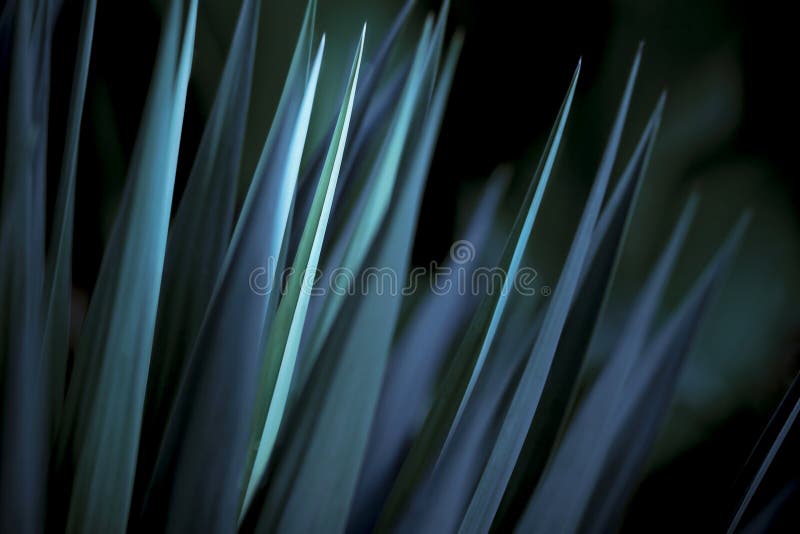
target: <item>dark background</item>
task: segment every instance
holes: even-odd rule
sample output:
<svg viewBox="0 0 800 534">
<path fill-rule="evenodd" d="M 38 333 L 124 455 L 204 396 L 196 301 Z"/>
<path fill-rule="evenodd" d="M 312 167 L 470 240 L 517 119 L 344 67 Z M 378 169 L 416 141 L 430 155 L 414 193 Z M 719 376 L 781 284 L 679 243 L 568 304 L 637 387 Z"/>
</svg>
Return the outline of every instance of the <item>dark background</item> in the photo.
<svg viewBox="0 0 800 534">
<path fill-rule="evenodd" d="M 424 199 L 413 261 L 422 265 L 446 255 L 469 200 L 498 164 L 511 162 L 518 175 L 503 216 L 510 220 L 534 164 L 579 57 L 583 58 L 582 72 L 566 142 L 543 208 L 533 261 L 545 279 L 555 279 L 601 153 L 637 44 L 645 40 L 644 59 L 621 156 L 625 160 L 661 90 L 669 92 L 664 122 L 646 187 L 642 193 L 614 295 L 618 296 L 606 322 L 609 332 L 648 268 L 688 190 L 699 190 L 703 203 L 668 300 L 674 303 L 744 208 L 753 209 L 754 221 L 730 281 L 689 365 L 649 473 L 630 508 L 626 528 L 632 532 L 718 529 L 724 524 L 737 491 L 736 479 L 751 449 L 798 368 L 800 273 L 796 139 L 796 97 L 793 19 L 784 3 L 716 2 L 711 0 L 556 2 L 454 0 L 448 28 L 465 28 L 467 38 Z M 159 3 L 100 0 L 81 143 L 76 214 L 74 274 L 77 299 L 88 299 L 101 260 L 135 138 L 157 46 L 161 11 Z M 304 2 L 264 1 L 242 182 L 246 184 L 274 110 L 304 9 Z M 214 92 L 238 9 L 238 1 L 201 0 L 192 82 L 189 89 L 176 192 L 179 198 Z M 317 31 L 328 31 L 329 47 L 321 81 L 332 96 L 320 102 L 314 137 L 337 99 L 346 62 L 363 19 L 369 20 L 367 58 L 401 5 L 401 1 L 321 0 Z M 82 3 L 67 0 L 56 29 L 52 73 L 50 176 L 57 176 Z M 797 436 L 791 436 L 758 499 L 764 504 L 785 488 L 797 505 L 790 481 L 797 479 Z M 420 0 L 401 44 L 408 48 L 416 37 L 424 11 L 438 8 L 439 2 Z M 52 206 L 56 185 L 50 182 L 47 202 Z"/>
</svg>

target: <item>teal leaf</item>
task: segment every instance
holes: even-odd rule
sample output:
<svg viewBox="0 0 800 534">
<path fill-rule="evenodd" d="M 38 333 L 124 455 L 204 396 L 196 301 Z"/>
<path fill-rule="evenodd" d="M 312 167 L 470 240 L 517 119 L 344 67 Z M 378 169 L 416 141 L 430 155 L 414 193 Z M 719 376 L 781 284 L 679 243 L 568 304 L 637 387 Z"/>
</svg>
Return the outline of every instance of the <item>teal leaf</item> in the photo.
<svg viewBox="0 0 800 534">
<path fill-rule="evenodd" d="M 380 526 L 388 528 L 404 507 L 421 472 L 435 462 L 447 437 L 451 424 L 463 410 L 461 399 L 468 396 L 495 336 L 507 301 L 508 291 L 500 290 L 484 297 L 471 321 L 455 356 L 443 380 L 443 384 L 420 433 L 403 465 L 383 512 Z M 560 109 L 533 180 L 529 187 L 502 255 L 499 267 L 506 275 L 503 280 L 504 289 L 508 288 L 508 279 L 513 280 L 520 265 L 555 160 L 572 103 L 580 69 L 580 61 L 571 80 L 568 91 Z"/>
<path fill-rule="evenodd" d="M 5 161 L 0 228 L 0 362 L 0 389 L 3 395 L 0 407 L 0 530 L 11 532 L 39 532 L 43 524 L 44 486 L 47 436 L 46 405 L 46 385 L 40 370 L 43 328 L 42 292 L 45 281 L 45 198 L 50 56 L 54 11 L 48 3 L 35 10 L 30 1 L 3 8 L 3 17 L 14 17 L 5 144 Z"/>
<path fill-rule="evenodd" d="M 386 90 L 378 91 L 381 82 L 388 67 L 391 54 L 395 48 L 397 40 L 408 20 L 416 0 L 406 0 L 389 30 L 384 37 L 377 51 L 360 76 L 361 80 L 354 104 L 348 138 L 346 142 L 349 147 L 341 168 L 339 182 L 334 199 L 334 207 L 338 205 L 342 187 L 346 185 L 349 178 L 355 161 L 357 161 L 368 138 L 375 134 L 375 130 L 385 121 L 368 120 L 374 107 L 380 107 L 381 96 L 385 96 Z M 317 149 L 311 161 L 301 173 L 298 184 L 296 215 L 293 222 L 291 251 L 295 252 L 305 227 L 304 223 L 313 201 L 316 182 L 321 173 L 329 144 L 334 132 L 337 118 L 332 118 L 329 133 Z M 388 115 L 389 106 L 384 106 L 382 116 Z M 397 95 L 388 102 L 395 103 Z M 398 92 L 402 87 L 400 84 L 396 84 Z"/>
<path fill-rule="evenodd" d="M 340 532 L 344 530 L 350 513 L 372 421 L 400 309 L 401 297 L 399 291 L 381 289 L 379 277 L 368 277 L 358 294 L 347 301 L 348 314 L 338 320 L 328 345 L 303 392 L 303 405 L 298 407 L 279 456 L 264 482 L 262 493 L 264 500 L 254 526 L 258 532 L 276 530 L 292 532 L 325 531 Z M 392 207 L 381 229 L 373 250 L 372 263 L 395 273 L 398 280 L 405 280 L 422 192 L 460 48 L 460 39 L 456 36 L 451 47 L 416 149 L 408 155 L 408 165 L 399 181 L 401 185 L 393 196 Z M 311 510 L 307 505 L 308 501 L 317 503 Z"/>
<path fill-rule="evenodd" d="M 565 322 L 579 284 L 591 243 L 592 233 L 596 224 L 618 149 L 641 56 L 641 47 L 634 60 L 619 109 L 590 194 L 572 244 L 545 316 L 532 352 L 515 391 L 491 454 L 460 528 L 464 532 L 478 532 L 488 530 L 493 521 L 524 443 L 526 432 L 519 430 L 529 428 L 537 410 Z"/>
<path fill-rule="evenodd" d="M 275 118 L 238 220 L 212 296 L 189 359 L 166 428 L 152 478 L 146 491 L 137 528 L 164 529 L 169 532 L 199 531 L 228 532 L 235 528 L 238 519 L 259 376 L 263 363 L 262 333 L 268 328 L 280 293 L 273 286 L 278 270 L 277 264 L 285 245 L 286 231 L 318 79 L 320 63 L 316 61 L 308 71 L 316 3 L 312 0 L 309 4 Z"/>
<path fill-rule="evenodd" d="M 406 448 L 424 421 L 439 373 L 451 348 L 467 324 L 478 303 L 477 296 L 452 292 L 442 295 L 429 290 L 412 312 L 408 324 L 398 333 L 387 368 L 354 503 L 353 521 L 358 521 L 355 531 L 367 531 L 374 525 L 400 466 Z M 500 168 L 491 178 L 484 189 L 464 236 L 466 241 L 477 250 L 482 250 L 489 237 L 489 229 L 498 212 L 501 198 L 510 177 L 507 168 Z M 458 269 L 462 267 L 468 280 L 477 267 L 475 263 L 459 266 L 451 260 L 443 266 L 451 272 L 442 284 L 457 284 Z M 433 332 L 429 327 L 432 323 L 438 326 Z"/>
<path fill-rule="evenodd" d="M 69 344 L 69 332 L 72 283 L 71 276 L 73 227 L 78 149 L 96 14 L 96 0 L 88 0 L 84 8 L 80 31 L 78 55 L 73 82 L 64 153 L 55 210 L 51 243 L 48 259 L 45 296 L 47 300 L 41 373 L 46 374 L 48 379 L 50 426 L 54 434 L 64 400 Z"/>
<path fill-rule="evenodd" d="M 171 226 L 167 246 L 147 391 L 138 463 L 135 502 L 139 501 L 151 474 L 163 432 L 186 361 L 199 329 L 229 243 L 233 221 L 234 204 L 250 93 L 261 0 L 245 0 L 242 4 L 236 28 L 211 112 L 182 198 Z"/>
<path fill-rule="evenodd" d="M 192 2 L 182 31 L 182 2 L 174 1 L 170 6 L 154 75 L 129 173 L 125 196 L 106 252 L 77 351 L 60 430 L 56 478 L 71 488 L 66 528 L 70 532 L 99 531 L 123 531 L 127 524 L 152 339 L 156 315 L 183 114 L 194 43 L 197 2 Z"/>
<path fill-rule="evenodd" d="M 432 35 L 428 21 L 417 49 L 414 62 L 388 134 L 371 172 L 371 180 L 363 194 L 363 202 L 353 219 L 352 232 L 347 234 L 345 239 L 338 235 L 339 240 L 333 247 L 333 258 L 338 256 L 337 250 L 341 250 L 341 260 L 333 260 L 333 267 L 359 272 L 387 213 L 413 121 L 421 106 L 428 104 L 422 98 L 425 85 L 432 75 L 431 59 L 435 52 L 431 48 L 437 40 L 437 34 Z M 298 383 L 301 387 L 305 384 L 317 358 L 344 303 L 345 297 L 341 292 L 331 292 L 325 296 L 319 318 L 314 324 L 314 334 L 305 358 L 299 362 Z M 443 32 L 443 24 L 438 24 L 436 31 Z M 340 242 L 344 247 L 336 249 Z"/>
<path fill-rule="evenodd" d="M 508 487 L 498 515 L 505 528 L 511 528 L 526 505 L 544 466 L 574 397 L 578 378 L 596 325 L 605 308 L 622 247 L 629 230 L 631 214 L 646 171 L 655 141 L 665 100 L 662 95 L 631 157 L 601 214 L 592 236 L 592 242 L 582 274 L 578 292 L 566 322 L 539 405 Z"/>
<path fill-rule="evenodd" d="M 248 470 L 252 465 L 244 506 L 248 505 L 257 484 L 263 474 L 272 451 L 284 413 L 312 289 L 310 284 L 317 269 L 321 249 L 333 201 L 346 142 L 360 70 L 366 29 L 365 25 L 357 50 L 336 126 L 315 195 L 287 284 L 287 288 L 280 303 L 267 340 L 264 369 L 256 403 L 255 430 L 251 444 L 251 451 L 257 451 L 252 462 L 248 462 Z M 318 55 L 316 69 L 322 57 Z"/>
</svg>

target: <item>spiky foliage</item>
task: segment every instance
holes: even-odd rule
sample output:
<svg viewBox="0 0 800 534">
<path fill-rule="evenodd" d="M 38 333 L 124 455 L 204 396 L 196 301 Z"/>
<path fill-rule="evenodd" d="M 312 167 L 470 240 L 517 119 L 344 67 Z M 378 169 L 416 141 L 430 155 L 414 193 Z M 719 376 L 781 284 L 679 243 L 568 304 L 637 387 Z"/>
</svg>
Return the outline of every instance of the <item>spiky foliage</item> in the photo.
<svg viewBox="0 0 800 534">
<path fill-rule="evenodd" d="M 557 174 L 557 159 L 580 77 L 577 68 L 499 260 L 502 290 L 481 296 L 420 291 L 406 302 L 399 291 L 383 292 L 376 277 L 355 293 L 330 291 L 312 299 L 309 273 L 362 272 L 377 265 L 406 280 L 422 195 L 462 43 L 460 32 L 446 41 L 447 1 L 437 18 L 427 18 L 415 51 L 395 66 L 388 60 L 412 7 L 409 1 L 375 55 L 364 49 L 366 25 L 345 78 L 341 104 L 321 147 L 306 147 L 326 42 L 314 32 L 315 0 L 309 3 L 279 104 L 240 212 L 236 213 L 236 192 L 253 70 L 260 0 L 244 0 L 214 103 L 174 218 L 170 216 L 198 6 L 196 0 L 168 2 L 159 50 L 122 201 L 74 355 L 69 349 L 71 258 L 78 142 L 96 9 L 95 0 L 85 1 L 63 162 L 49 253 L 45 254 L 44 192 L 51 35 L 58 1 L 42 0 L 8 3 L 3 17 L 14 15 L 2 213 L 1 340 L 2 415 L 0 525 L 4 532 L 100 532 L 145 531 L 198 532 L 487 531 L 494 526 L 552 533 L 614 529 L 639 478 L 705 310 L 745 228 L 746 218 L 739 221 L 678 306 L 657 322 L 663 294 L 699 201 L 691 197 L 642 289 L 603 368 L 584 395 L 577 394 L 585 358 L 605 306 L 635 201 L 656 139 L 664 102 L 662 96 L 619 177 L 612 176 L 641 58 L 636 55 L 608 141 L 553 295 L 514 298 L 512 287 L 525 262 L 549 180 Z M 508 176 L 502 171 L 491 180 L 464 236 L 477 245 L 487 242 Z M 730 528 L 735 528 L 799 409 L 795 404 L 748 490 Z"/>
</svg>

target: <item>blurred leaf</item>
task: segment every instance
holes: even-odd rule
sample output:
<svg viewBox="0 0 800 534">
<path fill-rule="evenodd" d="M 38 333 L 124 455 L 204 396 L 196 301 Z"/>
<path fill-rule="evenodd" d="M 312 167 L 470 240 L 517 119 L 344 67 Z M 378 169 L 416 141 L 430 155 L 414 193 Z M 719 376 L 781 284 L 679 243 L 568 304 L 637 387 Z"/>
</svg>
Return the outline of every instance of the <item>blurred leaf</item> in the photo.
<svg viewBox="0 0 800 534">
<path fill-rule="evenodd" d="M 378 527 L 384 530 L 390 526 L 405 505 L 412 489 L 421 472 L 437 458 L 453 421 L 459 417 L 462 410 L 461 399 L 467 397 L 474 386 L 473 376 L 477 376 L 499 325 L 507 299 L 509 283 L 516 275 L 554 163 L 571 105 L 580 69 L 580 62 L 574 74 L 564 101 L 555 122 L 538 168 L 530 185 L 503 253 L 499 267 L 503 276 L 503 291 L 491 291 L 482 301 L 461 343 L 424 425 L 399 473 Z"/>
<path fill-rule="evenodd" d="M 612 528 L 638 478 L 640 470 L 669 405 L 681 366 L 722 269 L 728 264 L 745 225 L 744 219 L 739 223 L 676 311 L 650 344 L 645 345 L 665 285 L 674 264 L 675 257 L 687 232 L 696 199 L 691 199 L 675 229 L 670 243 L 657 264 L 629 317 L 627 325 L 610 360 L 583 403 L 546 471 L 520 524 L 520 528 L 551 528 L 560 533 L 588 529 L 606 530 Z"/>
<path fill-rule="evenodd" d="M 235 527 L 239 512 L 247 449 L 263 353 L 262 332 L 268 327 L 280 292 L 273 286 L 284 244 L 287 225 L 319 73 L 318 61 L 307 79 L 316 2 L 310 1 L 281 100 L 210 301 L 177 393 L 175 404 L 168 421 L 153 476 L 145 493 L 140 528 L 182 532 L 189 531 L 228 532 Z"/>
<path fill-rule="evenodd" d="M 42 526 L 46 444 L 46 383 L 41 379 L 39 364 L 42 350 L 43 318 L 42 293 L 45 276 L 45 182 L 48 123 L 50 51 L 54 10 L 49 3 L 34 8 L 31 2 L 20 2 L 14 6 L 10 4 L 3 9 L 4 18 L 14 16 L 5 143 L 5 161 L 0 234 L 0 383 L 2 390 L 0 430 L 0 530 L 10 532 L 39 532 Z"/>
<path fill-rule="evenodd" d="M 79 39 L 79 45 L 73 82 L 64 153 L 55 210 L 51 243 L 48 255 L 47 274 L 44 297 L 47 303 L 42 357 L 40 373 L 48 376 L 46 383 L 49 394 L 50 431 L 53 435 L 57 428 L 57 422 L 63 406 L 69 348 L 69 336 L 72 281 L 72 249 L 75 195 L 75 178 L 77 169 L 78 149 L 96 14 L 96 0 L 88 0 L 84 6 Z"/>
<path fill-rule="evenodd" d="M 126 526 L 132 489 L 150 352 L 155 321 L 187 86 L 191 64 L 197 3 L 191 3 L 181 39 L 182 2 L 174 1 L 170 6 L 151 88 L 129 174 L 126 192 L 102 266 L 75 358 L 75 368 L 67 395 L 58 448 L 58 479 L 71 486 L 66 529 L 71 532 L 96 531 L 123 531 Z"/>
<path fill-rule="evenodd" d="M 460 530 L 467 532 L 485 531 L 490 528 L 523 446 L 527 432 L 519 429 L 529 429 L 539 405 L 565 323 L 578 287 L 590 249 L 592 233 L 595 227 L 618 149 L 641 57 L 641 45 L 633 63 L 620 106 L 591 191 L 567 258 L 543 320 L 542 326 L 526 366 L 515 391 L 494 447 L 461 525 Z"/>
<path fill-rule="evenodd" d="M 602 212 L 592 235 L 592 240 L 575 299 L 565 324 L 539 404 L 512 476 L 505 491 L 505 496 L 497 517 L 506 528 L 512 528 L 530 497 L 548 457 L 574 397 L 578 379 L 592 335 L 605 309 L 622 246 L 629 231 L 631 216 L 648 165 L 663 111 L 664 99 L 662 95 L 620 179 Z"/>
<path fill-rule="evenodd" d="M 217 93 L 186 187 L 173 221 L 168 239 L 147 391 L 137 471 L 135 502 L 139 505 L 145 486 L 149 481 L 164 429 L 189 354 L 199 329 L 229 243 L 233 218 L 234 201 L 251 86 L 260 0 L 244 0 Z"/>
<path fill-rule="evenodd" d="M 767 445 L 765 438 L 771 427 L 780 425 L 780 428 L 765 454 L 756 472 L 752 478 L 728 528 L 728 534 L 735 532 L 756 492 L 788 434 L 793 427 L 800 410 L 800 397 L 796 400 L 792 406 L 792 398 L 800 396 L 800 373 L 795 379 L 792 386 L 773 415 L 764 434 L 757 445 L 756 450 L 762 445 Z M 788 410 L 791 405 L 789 413 L 779 418 L 779 414 Z"/>
<path fill-rule="evenodd" d="M 430 290 L 412 311 L 410 321 L 401 331 L 394 344 L 385 375 L 354 503 L 354 512 L 351 520 L 358 525 L 351 528 L 358 532 L 369 530 L 373 525 L 387 496 L 407 448 L 425 417 L 436 380 L 450 348 L 458 338 L 478 303 L 477 297 L 469 293 L 463 295 L 454 291 L 443 294 Z M 497 214 L 501 198 L 509 179 L 508 169 L 502 168 L 492 176 L 484 189 L 465 234 L 466 242 L 476 250 L 482 250 L 487 241 L 490 227 Z M 441 283 L 456 286 L 459 268 L 469 280 L 475 270 L 475 265 L 457 265 L 452 260 L 443 267 L 452 273 Z M 430 324 L 438 324 L 435 332 L 430 329 Z"/>
</svg>

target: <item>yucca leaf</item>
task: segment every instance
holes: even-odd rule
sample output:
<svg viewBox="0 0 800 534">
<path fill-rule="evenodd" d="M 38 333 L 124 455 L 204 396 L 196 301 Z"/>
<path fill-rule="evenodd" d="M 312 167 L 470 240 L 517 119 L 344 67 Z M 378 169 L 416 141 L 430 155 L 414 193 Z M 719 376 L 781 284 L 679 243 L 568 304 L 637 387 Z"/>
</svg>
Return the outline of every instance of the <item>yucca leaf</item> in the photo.
<svg viewBox="0 0 800 534">
<path fill-rule="evenodd" d="M 286 230 L 319 74 L 319 60 L 314 63 L 307 81 L 315 4 L 312 0 L 309 5 L 281 99 L 208 307 L 179 388 L 166 428 L 153 475 L 145 495 L 139 528 L 165 529 L 169 532 L 197 531 L 228 532 L 235 527 L 239 513 L 247 450 L 263 352 L 262 332 L 269 324 L 279 291 L 264 291 L 254 280 L 254 273 L 260 273 L 270 285 L 275 279 L 280 255 L 285 246 Z"/>
<path fill-rule="evenodd" d="M 415 114 L 420 108 L 426 78 L 431 79 L 431 60 L 435 52 L 430 48 L 438 41 L 437 33 L 431 34 L 428 20 L 416 53 L 412 69 L 387 137 L 371 173 L 371 180 L 365 193 L 364 202 L 359 210 L 353 230 L 343 242 L 344 248 L 341 261 L 334 261 L 336 267 L 354 272 L 359 272 L 379 230 L 388 209 L 400 166 L 403 153 Z M 325 296 L 319 318 L 315 324 L 314 333 L 307 356 L 302 360 L 298 376 L 300 387 L 305 383 L 335 320 L 344 302 L 345 296 L 339 292 L 331 292 Z M 438 24 L 436 30 L 443 33 L 444 25 Z"/>
<path fill-rule="evenodd" d="M 518 430 L 529 428 L 537 410 L 564 325 L 576 292 L 591 244 L 592 231 L 595 227 L 618 149 L 641 56 L 641 46 L 633 64 L 618 112 L 591 191 L 571 247 L 543 321 L 542 326 L 527 364 L 514 393 L 496 442 L 460 528 L 464 532 L 479 532 L 490 528 L 524 443 L 526 433 Z"/>
<path fill-rule="evenodd" d="M 383 122 L 368 121 L 369 113 L 382 95 L 378 91 L 379 85 L 389 64 L 390 55 L 400 34 L 407 22 L 415 0 L 406 0 L 388 32 L 384 37 L 375 55 L 361 74 L 360 88 L 356 95 L 349 131 L 349 138 L 345 140 L 349 148 L 341 167 L 340 177 L 334 198 L 334 208 L 338 205 L 342 187 L 346 185 L 351 173 L 353 162 L 357 160 L 367 137 Z M 336 126 L 336 117 L 331 122 L 330 131 L 318 148 L 309 165 L 302 171 L 299 179 L 296 207 L 296 215 L 293 220 L 291 252 L 296 250 L 305 227 L 304 223 L 311 206 L 314 196 L 316 181 L 320 176 L 329 144 Z M 388 116 L 388 105 L 384 111 Z M 398 84 L 397 91 L 403 86 Z M 396 97 L 391 102 L 396 102 Z"/>
<path fill-rule="evenodd" d="M 389 528 L 404 506 L 421 472 L 430 467 L 437 457 L 452 422 L 459 410 L 460 400 L 472 381 L 471 374 L 492 343 L 509 293 L 500 291 L 486 296 L 479 306 L 460 345 L 454 361 L 450 366 L 436 400 L 399 474 L 380 521 L 380 528 Z M 536 216 L 561 140 L 571 105 L 580 69 L 579 63 L 557 117 L 533 180 L 524 199 L 500 262 L 499 268 L 508 275 L 504 282 L 516 274 Z"/>
<path fill-rule="evenodd" d="M 648 164 L 655 141 L 665 100 L 662 95 L 622 175 L 601 214 L 592 236 L 592 242 L 581 277 L 579 288 L 565 325 L 539 405 L 508 487 L 498 515 L 505 528 L 512 528 L 525 506 L 546 462 L 571 400 L 575 393 L 575 386 L 599 317 L 603 314 L 623 242 L 629 230 L 631 213 Z"/>
<path fill-rule="evenodd" d="M 59 438 L 58 473 L 71 488 L 66 529 L 71 532 L 91 530 L 122 531 L 127 523 L 149 360 L 156 313 L 183 114 L 193 48 L 197 4 L 191 2 L 183 31 L 181 2 L 176 1 L 171 4 L 164 28 L 159 56 L 132 163 L 126 192 L 101 269 L 75 359 L 75 367 L 67 396 Z"/>
<path fill-rule="evenodd" d="M 267 340 L 265 363 L 256 403 L 256 414 L 250 453 L 255 458 L 248 463 L 249 478 L 244 506 L 248 505 L 253 492 L 264 471 L 272 450 L 283 417 L 312 288 L 313 278 L 316 273 L 321 249 L 333 201 L 348 132 L 358 80 L 366 30 L 365 25 L 357 50 L 336 126 L 315 195 L 287 284 L 287 289 L 281 301 Z"/>
<path fill-rule="evenodd" d="M 744 228 L 744 222 L 740 222 L 667 324 L 647 347 L 646 340 L 676 255 L 685 234 L 696 200 L 691 200 L 676 227 L 671 241 L 652 273 L 630 316 L 612 357 L 580 408 L 545 473 L 521 522 L 527 528 L 552 528 L 560 532 L 571 532 L 585 528 L 604 530 L 612 527 L 614 517 L 623 507 L 670 400 L 682 361 L 720 271 L 729 261 Z"/>
<path fill-rule="evenodd" d="M 484 370 L 476 384 L 473 395 L 466 407 L 462 422 L 454 432 L 447 454 L 441 457 L 430 475 L 424 478 L 397 525 L 397 530 L 403 532 L 453 532 L 458 528 L 491 449 L 491 444 L 502 420 L 502 413 L 508 401 L 508 393 L 516 383 L 534 340 L 529 331 L 536 333 L 537 327 L 531 328 L 529 321 L 517 331 L 529 339 L 493 353 L 493 357 L 487 360 Z M 498 338 L 498 345 L 503 346 L 502 341 Z M 505 322 L 501 331 L 506 328 Z"/>
<path fill-rule="evenodd" d="M 778 409 L 771 419 L 768 428 L 774 426 L 781 426 L 771 443 L 756 471 L 749 483 L 746 490 L 739 503 L 735 513 L 728 528 L 728 534 L 733 534 L 737 529 L 750 503 L 787 436 L 793 427 L 800 411 L 800 398 L 792 404 L 792 394 L 798 396 L 796 392 L 800 391 L 800 373 L 795 379 L 792 386 L 782 401 Z M 782 419 L 778 419 L 778 415 L 784 410 L 788 409 L 792 406 L 788 414 Z M 766 431 L 757 445 L 756 450 L 764 442 L 766 435 Z"/>
<path fill-rule="evenodd" d="M 234 200 L 238 178 L 251 84 L 261 0 L 244 0 L 215 99 L 184 193 L 171 226 L 167 247 L 146 398 L 141 442 L 137 467 L 137 482 L 135 502 L 139 502 L 150 476 L 166 422 L 186 359 L 196 337 L 228 246 L 233 222 Z"/>
<path fill-rule="evenodd" d="M 588 504 L 583 527 L 608 531 L 616 528 L 621 514 L 636 485 L 672 399 L 683 364 L 692 346 L 692 342 L 701 325 L 705 310 L 722 282 L 723 274 L 730 264 L 748 223 L 749 214 L 741 218 L 708 266 L 698 279 L 682 304 L 643 352 L 644 356 L 630 375 L 625 386 L 624 401 L 617 404 L 620 408 L 611 424 L 599 438 L 596 449 L 606 448 L 605 436 L 611 434 L 610 449 L 604 456 L 603 468 L 598 487 Z"/>
<path fill-rule="evenodd" d="M 398 291 L 385 292 L 378 288 L 379 280 L 373 276 L 359 294 L 348 300 L 349 313 L 338 321 L 333 335 L 303 394 L 304 405 L 297 407 L 280 455 L 268 475 L 261 493 L 264 499 L 259 516 L 247 522 L 245 531 L 253 527 L 260 532 L 276 529 L 291 532 L 318 531 L 342 532 L 345 528 L 365 451 L 370 427 L 399 311 L 400 295 Z M 410 157 L 390 210 L 375 245 L 373 263 L 391 270 L 402 280 L 407 270 L 421 195 L 461 42 L 455 37 L 430 112 L 426 117 L 419 144 Z M 319 504 L 311 510 L 306 504 L 311 501 Z"/>
<path fill-rule="evenodd" d="M 80 31 L 78 54 L 73 82 L 64 153 L 55 210 L 52 238 L 48 259 L 45 295 L 47 301 L 41 373 L 48 375 L 49 407 L 51 432 L 55 431 L 57 421 L 63 406 L 69 345 L 69 331 L 72 282 L 71 277 L 72 247 L 75 194 L 75 177 L 77 169 L 78 148 L 96 13 L 96 0 L 87 0 L 84 8 Z"/>
<path fill-rule="evenodd" d="M 44 216 L 48 93 L 49 89 L 50 45 L 54 15 L 49 4 L 34 9 L 32 2 L 20 2 L 15 7 L 8 100 L 7 128 L 0 236 L 0 384 L 2 390 L 0 431 L 0 530 L 10 532 L 40 532 L 43 522 L 43 501 L 47 435 L 45 418 L 46 384 L 41 378 L 39 364 L 42 347 L 42 288 L 45 278 L 44 253 Z"/>
<path fill-rule="evenodd" d="M 427 292 L 413 311 L 409 323 L 400 332 L 394 344 L 385 375 L 354 503 L 353 524 L 349 529 L 359 532 L 369 530 L 374 524 L 391 487 L 391 482 L 400 466 L 404 452 L 424 420 L 438 374 L 450 349 L 477 306 L 477 297 L 470 294 L 463 295 L 456 293 L 440 294 Z M 509 179 L 507 168 L 500 168 L 490 179 L 483 191 L 465 234 L 465 241 L 481 251 L 489 236 L 489 230 L 499 208 L 501 197 Z M 458 268 L 463 268 L 468 280 L 476 268 L 475 264 L 457 265 L 450 261 L 443 268 L 452 270 L 447 279 L 455 287 Z M 431 331 L 430 324 L 437 324 L 436 331 Z"/>
</svg>

